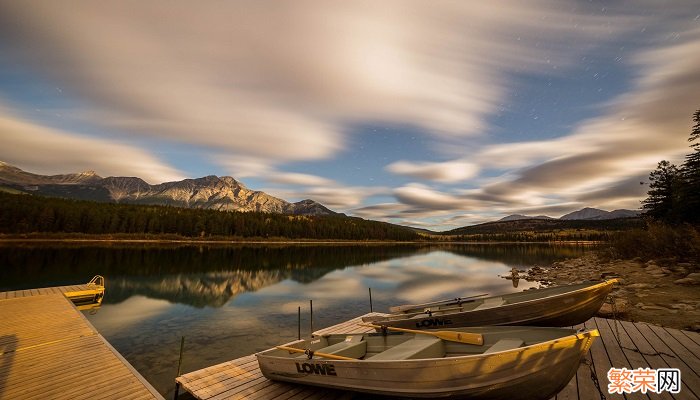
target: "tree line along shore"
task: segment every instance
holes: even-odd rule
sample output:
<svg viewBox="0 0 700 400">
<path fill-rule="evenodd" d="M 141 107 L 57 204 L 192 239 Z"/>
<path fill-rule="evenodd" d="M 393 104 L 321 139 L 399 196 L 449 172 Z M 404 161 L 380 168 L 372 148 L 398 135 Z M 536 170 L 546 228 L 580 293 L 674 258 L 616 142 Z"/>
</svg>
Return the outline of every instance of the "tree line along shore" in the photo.
<svg viewBox="0 0 700 400">
<path fill-rule="evenodd" d="M 0 239 L 107 240 L 196 241 L 425 241 L 433 242 L 450 241 L 485 242 L 592 242 L 609 241 L 619 232 L 642 227 L 643 221 L 637 218 L 597 221 L 519 221 L 488 223 L 444 233 L 416 229 L 387 223 L 340 215 L 328 216 L 306 216 L 251 212 L 220 211 L 203 209 L 191 209 L 165 206 L 106 203 L 0 192 Z"/>
</svg>

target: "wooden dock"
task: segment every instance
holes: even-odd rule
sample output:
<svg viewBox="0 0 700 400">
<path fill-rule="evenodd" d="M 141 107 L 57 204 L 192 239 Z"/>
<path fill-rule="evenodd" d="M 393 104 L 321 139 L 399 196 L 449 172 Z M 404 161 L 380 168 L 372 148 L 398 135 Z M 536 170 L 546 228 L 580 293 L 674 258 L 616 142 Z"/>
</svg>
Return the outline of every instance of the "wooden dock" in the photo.
<svg viewBox="0 0 700 400">
<path fill-rule="evenodd" d="M 580 326 L 598 329 L 602 337 L 595 341 L 586 358 L 581 364 L 577 373 L 563 390 L 550 400 L 581 400 L 624 399 L 622 394 L 609 395 L 607 372 L 611 367 L 632 369 L 643 368 L 677 368 L 681 371 L 682 383 L 681 392 L 675 395 L 668 392 L 643 394 L 639 392 L 625 395 L 627 399 L 662 399 L 691 400 L 700 398 L 700 333 L 660 327 L 644 323 L 633 323 L 600 318 L 593 318 Z M 251 355 L 182 375 L 176 379 L 183 389 L 199 400 L 254 399 L 264 400 L 273 399 L 287 400 L 336 399 L 364 399 L 370 396 L 337 390 L 270 381 L 261 375 L 255 355 Z M 313 333 L 317 335 L 329 333 L 368 332 L 368 328 L 358 327 L 360 317 Z"/>
<path fill-rule="evenodd" d="M 103 338 L 68 298 L 64 294 L 81 291 L 84 285 L 24 290 L 11 292 L 0 292 L 0 399 L 164 399 L 104 338 Z"/>
</svg>

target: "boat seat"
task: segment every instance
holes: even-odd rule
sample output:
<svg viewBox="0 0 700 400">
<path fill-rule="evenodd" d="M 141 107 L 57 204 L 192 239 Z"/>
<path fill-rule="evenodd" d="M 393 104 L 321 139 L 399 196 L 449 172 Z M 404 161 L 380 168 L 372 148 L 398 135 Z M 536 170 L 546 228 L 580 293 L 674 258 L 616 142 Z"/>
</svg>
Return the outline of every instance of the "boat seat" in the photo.
<svg viewBox="0 0 700 400">
<path fill-rule="evenodd" d="M 472 311 L 479 310 L 487 309 L 497 307 L 502 305 L 506 302 L 505 301 L 502 297 L 494 297 L 490 298 L 483 299 L 483 303 L 473 309 Z"/>
<path fill-rule="evenodd" d="M 444 357 L 444 346 L 441 339 L 426 335 L 417 334 L 415 338 L 410 339 L 393 347 L 368 358 L 368 360 L 402 360 L 426 358 L 435 358 Z"/>
<path fill-rule="evenodd" d="M 367 346 L 367 342 L 363 341 L 357 342 L 342 342 L 323 348 L 317 350 L 317 352 L 336 355 L 354 358 L 360 358 L 365 355 Z"/>
<path fill-rule="evenodd" d="M 367 344 L 363 339 L 363 335 L 349 335 L 344 341 L 325 347 L 316 349 L 313 351 L 317 352 L 342 356 L 354 358 L 360 358 L 364 356 L 366 352 Z M 304 355 L 298 358 L 304 358 L 308 356 Z M 322 358 L 324 357 L 317 356 L 317 358 Z"/>
<path fill-rule="evenodd" d="M 482 354 L 488 354 L 503 351 L 515 349 L 521 347 L 524 343 L 523 339 L 512 338 L 503 339 L 499 340 Z"/>
</svg>

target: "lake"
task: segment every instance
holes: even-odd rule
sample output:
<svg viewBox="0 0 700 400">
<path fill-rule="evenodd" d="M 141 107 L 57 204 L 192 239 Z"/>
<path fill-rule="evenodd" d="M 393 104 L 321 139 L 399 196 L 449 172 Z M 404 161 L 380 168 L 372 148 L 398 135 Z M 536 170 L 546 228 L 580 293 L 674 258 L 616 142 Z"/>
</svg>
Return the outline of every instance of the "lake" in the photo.
<svg viewBox="0 0 700 400">
<path fill-rule="evenodd" d="M 447 245 L 425 244 L 368 245 L 268 244 L 233 245 L 70 245 L 0 244 L 0 291 L 84 283 L 99 273 L 106 278 L 106 294 L 102 307 L 95 313 L 86 312 L 86 316 L 97 329 L 127 360 L 167 398 L 172 398 L 181 337 L 185 335 L 184 373 L 223 362 L 296 339 L 298 332 L 298 306 L 302 309 L 301 333 L 307 336 L 310 330 L 309 300 L 313 300 L 313 330 L 329 326 L 370 311 L 368 288 L 372 289 L 373 311 L 386 311 L 390 305 L 414 303 L 486 293 L 495 294 L 525 290 L 537 284 L 522 280 L 514 282 L 499 276 L 508 275 L 512 267 L 523 269 L 581 255 L 591 248 L 587 246 L 532 244 L 461 244 Z"/>
</svg>

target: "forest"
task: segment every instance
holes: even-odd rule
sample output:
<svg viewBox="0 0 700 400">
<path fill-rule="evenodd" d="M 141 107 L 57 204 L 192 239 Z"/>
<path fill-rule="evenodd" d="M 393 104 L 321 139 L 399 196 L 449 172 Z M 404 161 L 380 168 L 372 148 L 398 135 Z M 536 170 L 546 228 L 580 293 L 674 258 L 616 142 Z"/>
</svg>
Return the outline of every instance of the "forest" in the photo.
<svg viewBox="0 0 700 400">
<path fill-rule="evenodd" d="M 132 236 L 145 237 L 150 235 L 210 239 L 224 238 L 229 240 L 244 239 L 317 239 L 348 240 L 385 240 L 406 241 L 419 239 L 419 235 L 411 229 L 386 223 L 345 216 L 301 216 L 254 212 L 237 212 L 157 206 L 135 205 L 82 201 L 0 192 L 0 234 L 32 234 L 41 233 L 102 235 L 125 234 Z"/>
</svg>

